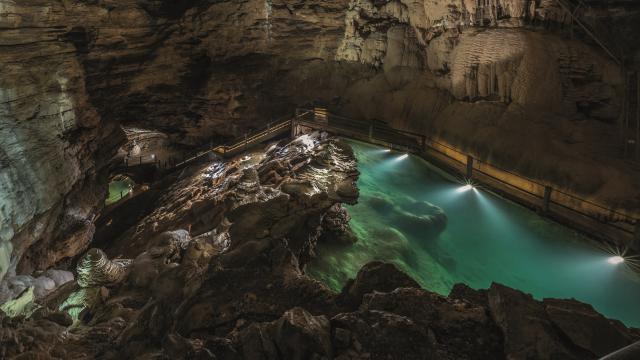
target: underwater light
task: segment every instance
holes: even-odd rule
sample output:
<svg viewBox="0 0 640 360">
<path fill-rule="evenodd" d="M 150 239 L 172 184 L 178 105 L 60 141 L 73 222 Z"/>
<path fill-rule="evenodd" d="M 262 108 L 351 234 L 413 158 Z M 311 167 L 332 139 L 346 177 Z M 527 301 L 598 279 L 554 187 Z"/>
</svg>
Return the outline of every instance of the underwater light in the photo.
<svg viewBox="0 0 640 360">
<path fill-rule="evenodd" d="M 613 265 L 617 265 L 624 262 L 626 260 L 621 256 L 612 256 L 607 259 L 607 262 Z"/>
<path fill-rule="evenodd" d="M 473 189 L 474 191 L 475 189 L 475 187 L 473 185 L 469 184 L 462 186 L 455 191 L 460 193 L 462 192 L 466 192 Z"/>
<path fill-rule="evenodd" d="M 408 158 L 409 155 L 408 154 L 404 154 L 402 155 L 397 159 L 399 160 L 403 160 L 407 158 Z"/>
<path fill-rule="evenodd" d="M 384 149 L 383 152 L 391 152 L 391 149 Z"/>
</svg>

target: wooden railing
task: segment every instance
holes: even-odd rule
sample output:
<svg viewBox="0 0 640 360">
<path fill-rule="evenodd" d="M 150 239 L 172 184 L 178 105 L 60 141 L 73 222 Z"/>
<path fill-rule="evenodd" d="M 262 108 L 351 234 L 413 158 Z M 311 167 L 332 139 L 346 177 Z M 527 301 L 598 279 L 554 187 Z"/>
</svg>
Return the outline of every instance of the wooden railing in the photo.
<svg viewBox="0 0 640 360">
<path fill-rule="evenodd" d="M 640 246 L 640 222 L 636 213 L 621 209 L 615 209 L 581 197 L 564 190 L 554 187 L 552 183 L 546 183 L 520 175 L 514 172 L 476 158 L 471 154 L 458 149 L 442 140 L 412 132 L 394 129 L 380 122 L 356 120 L 337 115 L 326 113 L 323 121 L 318 121 L 313 117 L 302 119 L 294 119 L 292 126 L 324 131 L 391 148 L 412 152 L 467 179 L 471 179 L 516 201 L 539 210 L 545 214 L 585 231 L 589 232 L 592 236 L 604 239 L 622 246 L 630 246 L 634 240 Z M 292 134 L 300 134 L 294 127 Z"/>
<path fill-rule="evenodd" d="M 201 160 L 211 155 L 215 155 L 225 157 L 232 156 L 247 150 L 251 146 L 258 144 L 290 131 L 292 122 L 295 118 L 307 116 L 309 113 L 300 113 L 293 116 L 286 117 L 285 119 L 268 124 L 263 128 L 239 138 L 233 140 L 230 144 L 213 146 L 203 151 L 199 151 L 193 155 L 167 167 L 166 171 L 170 172 L 179 169 L 183 168 L 193 163 Z"/>
<path fill-rule="evenodd" d="M 324 109 L 299 109 L 293 116 L 238 139 L 229 144 L 211 147 L 165 169 L 171 171 L 183 168 L 212 154 L 223 157 L 236 155 L 245 151 L 252 146 L 274 138 L 289 131 L 292 137 L 307 131 L 319 130 L 395 149 L 414 153 L 467 179 L 472 179 L 520 203 L 540 210 L 544 213 L 587 231 L 594 236 L 606 239 L 614 243 L 628 246 L 635 240 L 640 246 L 640 222 L 636 213 L 620 209 L 614 209 L 563 190 L 556 188 L 551 184 L 532 179 L 476 158 L 471 154 L 456 148 L 440 139 L 413 132 L 395 129 L 380 121 L 357 120 L 329 113 Z"/>
<path fill-rule="evenodd" d="M 274 135 L 290 130 L 292 119 L 288 119 L 267 128 L 257 133 L 239 140 L 231 145 L 224 145 L 216 147 L 210 150 L 223 156 L 227 156 L 235 153 L 240 150 L 244 150 L 254 144 L 262 142 Z"/>
</svg>

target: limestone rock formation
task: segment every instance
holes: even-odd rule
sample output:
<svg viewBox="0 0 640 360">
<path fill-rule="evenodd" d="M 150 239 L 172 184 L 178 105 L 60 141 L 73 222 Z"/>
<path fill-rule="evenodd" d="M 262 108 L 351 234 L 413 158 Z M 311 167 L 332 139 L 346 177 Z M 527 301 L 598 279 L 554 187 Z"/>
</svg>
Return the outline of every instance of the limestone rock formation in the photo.
<svg viewBox="0 0 640 360">
<path fill-rule="evenodd" d="M 322 235 L 346 235 L 348 218 L 338 204 L 357 202 L 356 171 L 353 155 L 340 141 L 313 136 L 275 146 L 246 160 L 209 164 L 208 168 L 189 168 L 163 179 L 133 204 L 150 213 L 117 221 L 97 236 L 106 254 L 90 252 L 99 264 L 72 283 L 67 273 L 53 274 L 51 267 L 72 269 L 71 259 L 88 249 L 105 196 L 109 163 L 125 139 L 120 125 L 161 134 L 163 144 L 186 146 L 219 143 L 292 113 L 294 107 L 316 100 L 333 110 L 356 118 L 380 119 L 398 127 L 436 136 L 469 150 L 474 156 L 622 209 L 638 209 L 638 168 L 621 160 L 617 122 L 621 114 L 623 79 L 610 56 L 579 32 L 569 37 L 569 15 L 553 1 L 492 0 L 483 2 L 450 0 L 390 1 L 164 0 L 46 1 L 3 1 L 0 11 L 0 299 L 37 297 L 43 306 L 28 318 L 0 319 L 0 357 L 107 358 L 145 357 L 240 358 L 256 351 L 267 357 L 335 356 L 345 358 L 394 356 L 394 348 L 416 342 L 405 357 L 455 359 L 556 356 L 591 359 L 638 338 L 638 333 L 596 314 L 592 309 L 571 301 L 547 300 L 541 303 L 519 292 L 495 284 L 488 292 L 459 288 L 450 298 L 423 291 L 389 265 L 371 264 L 339 295 L 304 274 L 303 269 Z M 637 14 L 604 10 L 591 15 L 631 24 L 621 38 L 631 54 L 628 64 L 638 63 Z M 129 272 L 106 260 L 109 256 L 134 259 Z M 442 229 L 446 220 L 435 212 L 411 221 L 431 221 Z M 109 263 L 118 276 L 91 281 Z M 523 315 L 535 320 L 532 327 L 522 321 Z"/>
<path fill-rule="evenodd" d="M 106 165 L 117 148 L 120 138 L 117 124 L 103 121 L 91 100 L 87 86 L 88 73 L 79 54 L 81 43 L 89 37 L 85 28 L 73 26 L 79 23 L 107 15 L 85 4 L 74 4 L 72 9 L 68 9 L 60 2 L 33 1 L 28 3 L 11 1 L 2 3 L 0 21 L 0 66 L 3 70 L 0 79 L 0 234 L 0 279 L 6 275 L 27 274 L 35 270 L 44 270 L 61 260 L 75 255 L 85 249 L 92 237 L 94 228 L 92 223 L 105 193 Z"/>
</svg>

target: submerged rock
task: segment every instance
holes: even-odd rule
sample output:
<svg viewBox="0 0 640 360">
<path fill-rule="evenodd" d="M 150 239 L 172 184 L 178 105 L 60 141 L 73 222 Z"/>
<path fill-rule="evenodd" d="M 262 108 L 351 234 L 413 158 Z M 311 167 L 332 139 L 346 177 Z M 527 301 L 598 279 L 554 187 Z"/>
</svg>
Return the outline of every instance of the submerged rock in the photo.
<svg viewBox="0 0 640 360">
<path fill-rule="evenodd" d="M 397 227 L 402 231 L 409 233 L 419 233 L 431 239 L 437 237 L 441 232 L 445 230 L 447 223 L 447 216 L 443 209 L 426 201 L 401 202 L 401 206 L 397 206 L 392 201 L 382 197 L 369 197 L 367 202 L 373 209 L 388 218 L 389 223 Z"/>
<path fill-rule="evenodd" d="M 322 233 L 319 240 L 322 242 L 326 242 L 334 244 L 349 245 L 354 244 L 357 240 L 357 238 L 350 228 L 349 223 L 351 217 L 346 209 L 339 203 L 330 208 L 322 219 Z"/>
<path fill-rule="evenodd" d="M 356 306 L 361 303 L 363 296 L 374 291 L 389 292 L 401 287 L 405 287 L 420 288 L 419 284 L 405 273 L 401 271 L 393 264 L 381 262 L 370 262 L 361 268 L 358 272 L 355 279 L 347 282 L 342 290 L 341 295 L 343 300 L 352 306 Z"/>
</svg>

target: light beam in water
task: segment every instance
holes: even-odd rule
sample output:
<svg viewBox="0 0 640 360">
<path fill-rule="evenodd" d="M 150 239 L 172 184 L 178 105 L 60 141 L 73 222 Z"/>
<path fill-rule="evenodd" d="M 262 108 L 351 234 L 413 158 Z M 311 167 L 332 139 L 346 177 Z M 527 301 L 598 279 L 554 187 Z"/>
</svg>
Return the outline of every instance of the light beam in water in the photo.
<svg viewBox="0 0 640 360">
<path fill-rule="evenodd" d="M 468 190 L 470 190 L 474 189 L 473 185 L 468 184 L 461 187 L 460 187 L 455 191 L 459 193 L 470 191 Z"/>
<path fill-rule="evenodd" d="M 640 260 L 638 255 L 631 255 L 627 254 L 628 249 L 621 249 L 608 244 L 600 244 L 602 249 L 610 255 L 606 259 L 607 263 L 611 265 L 624 265 L 628 268 L 632 270 L 636 273 L 640 273 Z"/>
<path fill-rule="evenodd" d="M 477 193 L 478 193 L 478 191 L 476 187 L 471 180 L 472 179 L 467 179 L 469 180 L 466 180 L 464 185 L 456 189 L 456 193 L 463 193 L 472 190 Z"/>
<path fill-rule="evenodd" d="M 624 262 L 625 261 L 623 257 L 621 256 L 612 256 L 607 259 L 608 264 L 617 265 Z"/>
</svg>

